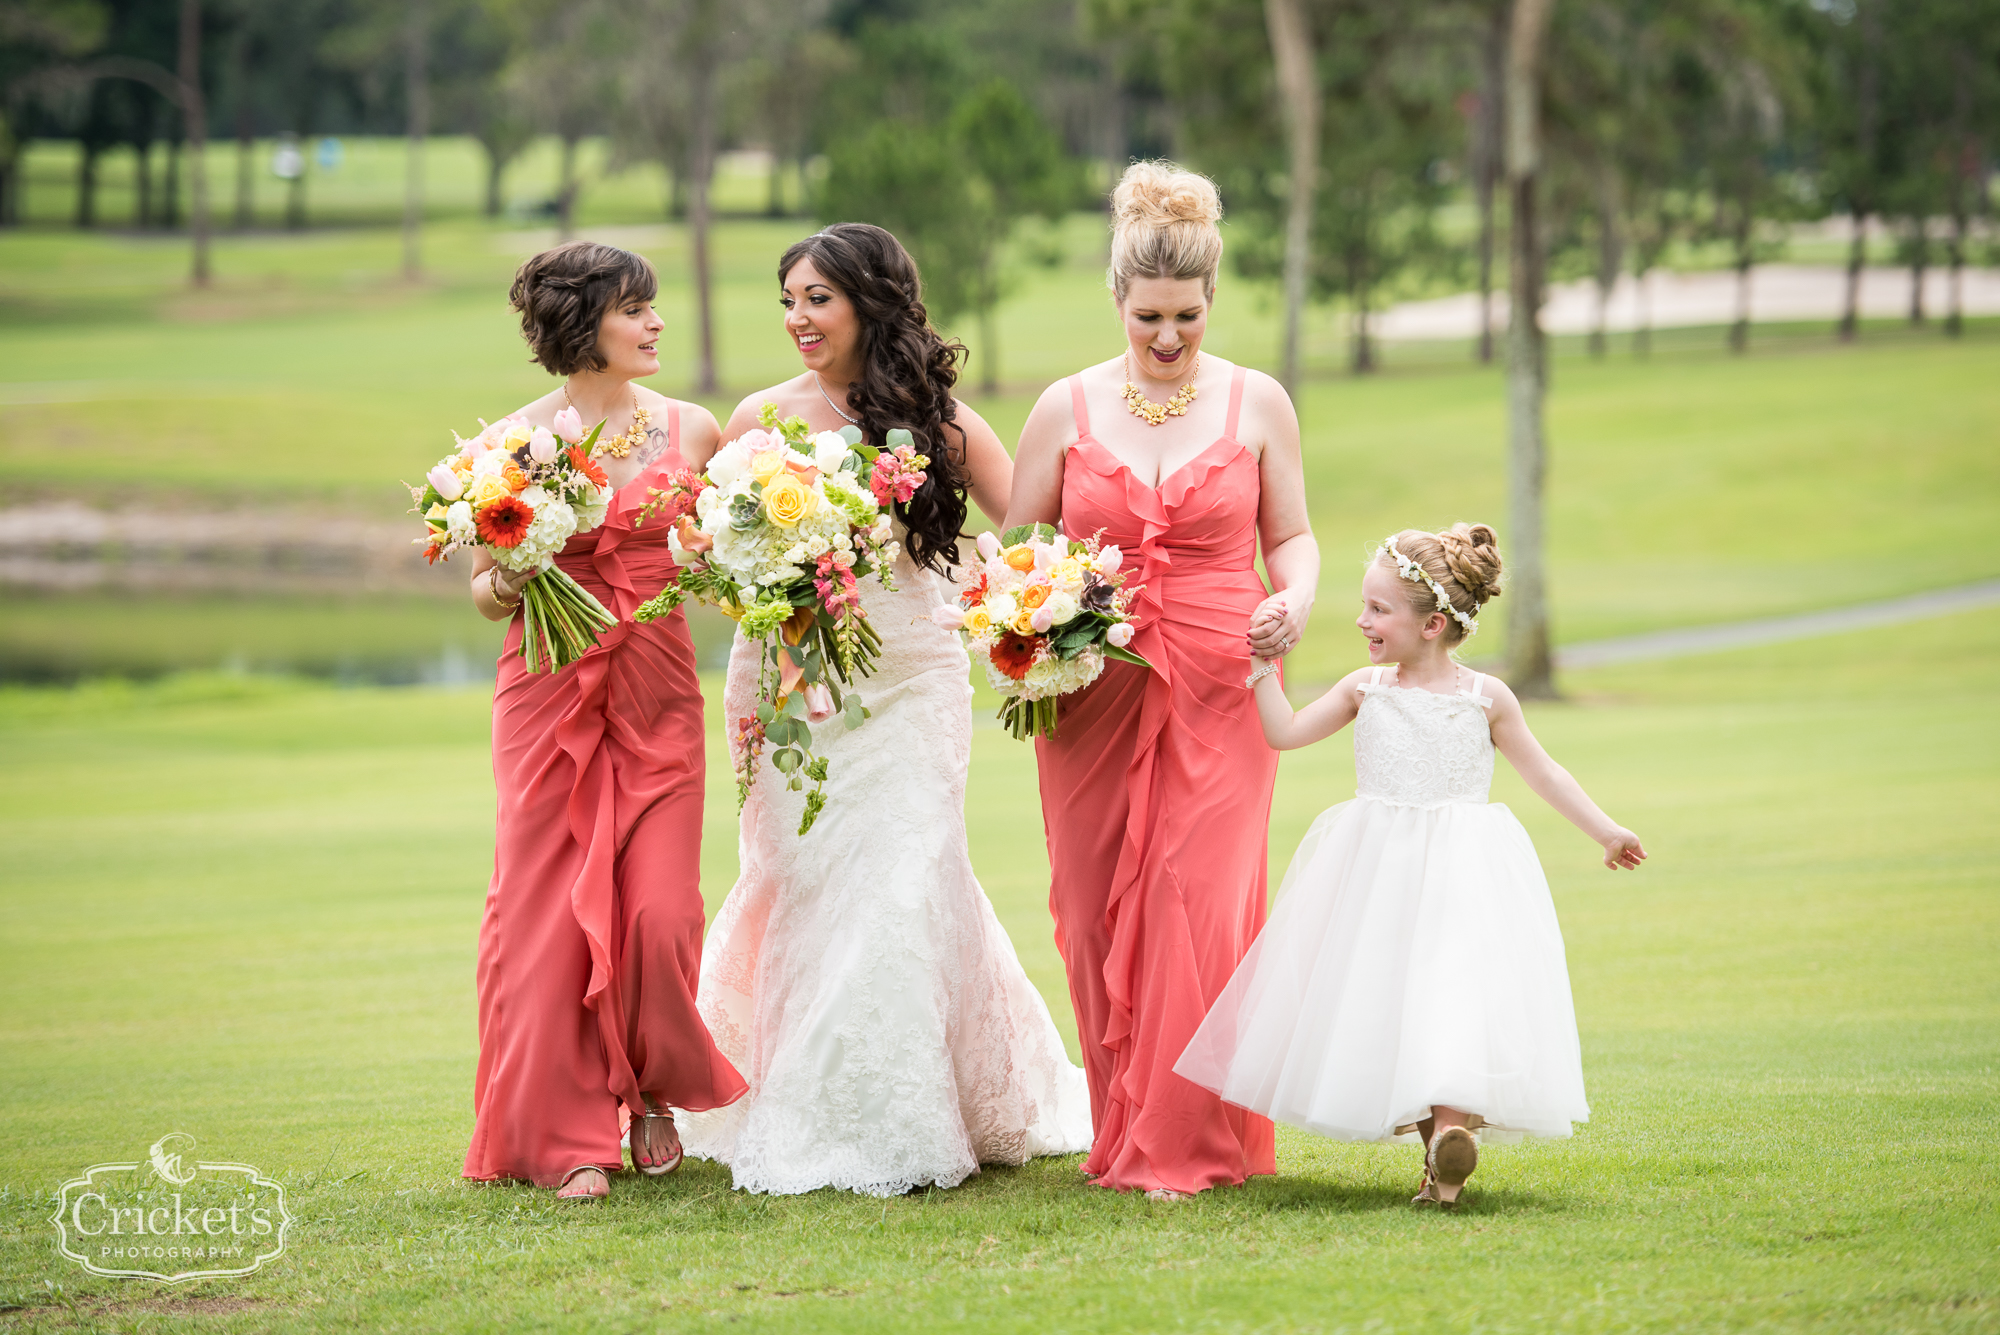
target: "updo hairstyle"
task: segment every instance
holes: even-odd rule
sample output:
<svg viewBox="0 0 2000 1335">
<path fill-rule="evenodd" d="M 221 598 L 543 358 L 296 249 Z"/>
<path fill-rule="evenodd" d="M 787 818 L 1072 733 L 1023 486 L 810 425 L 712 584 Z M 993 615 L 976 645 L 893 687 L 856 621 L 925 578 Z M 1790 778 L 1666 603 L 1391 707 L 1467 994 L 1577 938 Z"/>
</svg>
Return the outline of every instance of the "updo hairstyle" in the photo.
<svg viewBox="0 0 2000 1335">
<path fill-rule="evenodd" d="M 1469 617 L 1476 617 L 1482 605 L 1502 594 L 1503 565 L 1495 530 L 1488 525 L 1459 523 L 1440 533 L 1410 529 L 1397 533 L 1392 540 L 1396 548 L 1438 582 L 1454 606 Z M 1400 580 L 1411 608 L 1421 615 L 1441 611 L 1430 585 L 1412 580 Z M 1456 645 L 1465 638 L 1465 629 L 1454 617 L 1446 616 L 1445 644 Z M 1394 560 L 1383 550 L 1375 560 L 1391 573 L 1398 574 Z"/>
<path fill-rule="evenodd" d="M 658 293 L 657 277 L 652 265 L 641 256 L 619 248 L 578 239 L 555 247 L 531 258 L 518 268 L 509 295 L 510 306 L 520 313 L 522 332 L 534 360 L 554 375 L 567 376 L 580 371 L 603 371 L 609 363 L 598 350 L 600 327 L 606 310 L 628 299 L 651 302 Z"/>
<path fill-rule="evenodd" d="M 1208 177 L 1182 169 L 1169 161 L 1137 161 L 1127 168 L 1113 192 L 1113 234 L 1108 284 L 1122 306 L 1132 279 L 1143 278 L 1201 279 L 1205 297 L 1212 299 L 1224 245 L 1217 225 L 1223 212 L 1217 187 Z"/>
<path fill-rule="evenodd" d="M 915 564 L 945 574 L 960 561 L 957 543 L 967 519 L 965 431 L 955 423 L 956 403 L 952 393 L 966 349 L 961 342 L 944 340 L 929 323 L 916 264 L 891 232 L 869 223 L 838 223 L 791 245 L 777 266 L 781 289 L 794 266 L 809 258 L 820 276 L 848 297 L 860 317 L 862 376 L 849 386 L 845 404 L 869 444 L 882 448 L 888 431 L 899 427 L 911 431 L 919 451 L 929 457 L 926 480 L 910 500 L 894 506 L 907 529 L 906 550 Z"/>
</svg>

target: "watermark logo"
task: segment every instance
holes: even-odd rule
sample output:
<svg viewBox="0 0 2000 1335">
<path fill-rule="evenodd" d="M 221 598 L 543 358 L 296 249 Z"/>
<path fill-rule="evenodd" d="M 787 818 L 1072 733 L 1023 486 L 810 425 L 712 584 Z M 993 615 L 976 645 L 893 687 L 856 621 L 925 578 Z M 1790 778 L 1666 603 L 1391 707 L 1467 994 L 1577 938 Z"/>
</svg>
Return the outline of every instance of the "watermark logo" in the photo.
<svg viewBox="0 0 2000 1335">
<path fill-rule="evenodd" d="M 287 1209 L 284 1187 L 248 1164 L 195 1160 L 196 1139 L 182 1132 L 172 1132 L 151 1145 L 146 1162 L 97 1163 L 61 1187 L 54 1219 L 61 1253 L 97 1276 L 148 1279 L 169 1283 L 249 1275 L 284 1252 L 288 1230 L 295 1221 Z"/>
</svg>

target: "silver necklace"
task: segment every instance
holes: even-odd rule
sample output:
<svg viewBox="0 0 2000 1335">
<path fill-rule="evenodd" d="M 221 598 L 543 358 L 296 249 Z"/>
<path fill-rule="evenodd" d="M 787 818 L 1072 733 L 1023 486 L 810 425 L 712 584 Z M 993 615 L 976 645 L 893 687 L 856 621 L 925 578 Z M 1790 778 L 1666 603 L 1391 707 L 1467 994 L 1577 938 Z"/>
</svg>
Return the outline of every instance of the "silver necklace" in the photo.
<svg viewBox="0 0 2000 1335">
<path fill-rule="evenodd" d="M 851 416 L 836 403 L 828 393 L 819 375 L 815 372 L 815 382 L 825 402 L 841 417 L 850 424 L 857 426 L 861 425 L 859 419 Z"/>
</svg>

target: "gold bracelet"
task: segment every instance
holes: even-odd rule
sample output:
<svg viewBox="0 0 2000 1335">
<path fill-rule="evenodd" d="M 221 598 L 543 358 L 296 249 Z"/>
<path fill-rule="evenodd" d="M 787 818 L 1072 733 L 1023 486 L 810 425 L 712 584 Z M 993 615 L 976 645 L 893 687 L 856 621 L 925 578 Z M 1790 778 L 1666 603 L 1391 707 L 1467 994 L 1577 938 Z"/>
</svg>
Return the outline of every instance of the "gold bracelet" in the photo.
<svg viewBox="0 0 2000 1335">
<path fill-rule="evenodd" d="M 524 591 L 518 591 L 513 602 L 504 601 L 499 592 L 497 581 L 500 567 L 496 565 L 489 567 L 489 594 L 497 607 L 504 611 L 511 611 L 519 608 L 524 596 Z"/>
</svg>

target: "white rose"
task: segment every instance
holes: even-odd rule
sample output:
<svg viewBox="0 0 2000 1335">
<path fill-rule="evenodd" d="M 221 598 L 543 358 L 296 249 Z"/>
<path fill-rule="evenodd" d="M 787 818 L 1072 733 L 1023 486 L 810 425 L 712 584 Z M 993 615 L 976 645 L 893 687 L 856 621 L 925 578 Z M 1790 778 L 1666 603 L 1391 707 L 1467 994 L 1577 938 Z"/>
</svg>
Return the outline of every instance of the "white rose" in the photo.
<svg viewBox="0 0 2000 1335">
<path fill-rule="evenodd" d="M 822 432 L 812 436 L 808 444 L 812 445 L 814 462 L 823 472 L 831 473 L 837 470 L 850 452 L 848 444 L 835 432 Z"/>
<path fill-rule="evenodd" d="M 475 459 L 472 469 L 473 476 L 478 477 L 499 475 L 510 458 L 504 453 L 496 450 L 484 454 Z"/>
<path fill-rule="evenodd" d="M 471 504 L 462 500 L 452 504 L 447 510 L 446 519 L 448 534 L 453 541 L 462 542 L 472 541 L 476 536 L 476 531 Z"/>
<path fill-rule="evenodd" d="M 748 467 L 748 451 L 738 442 L 732 442 L 720 449 L 710 459 L 706 470 L 708 478 L 719 488 L 728 488 L 742 476 Z"/>
<path fill-rule="evenodd" d="M 1080 607 L 1077 599 L 1068 593 L 1058 590 L 1050 594 L 1043 605 L 1042 610 L 1048 613 L 1051 624 L 1058 626 L 1068 623 L 1078 615 Z"/>
<path fill-rule="evenodd" d="M 985 605 L 989 614 L 996 623 L 1006 623 L 1012 619 L 1018 607 L 1018 602 L 1015 595 L 1004 593 L 988 598 Z"/>
</svg>

